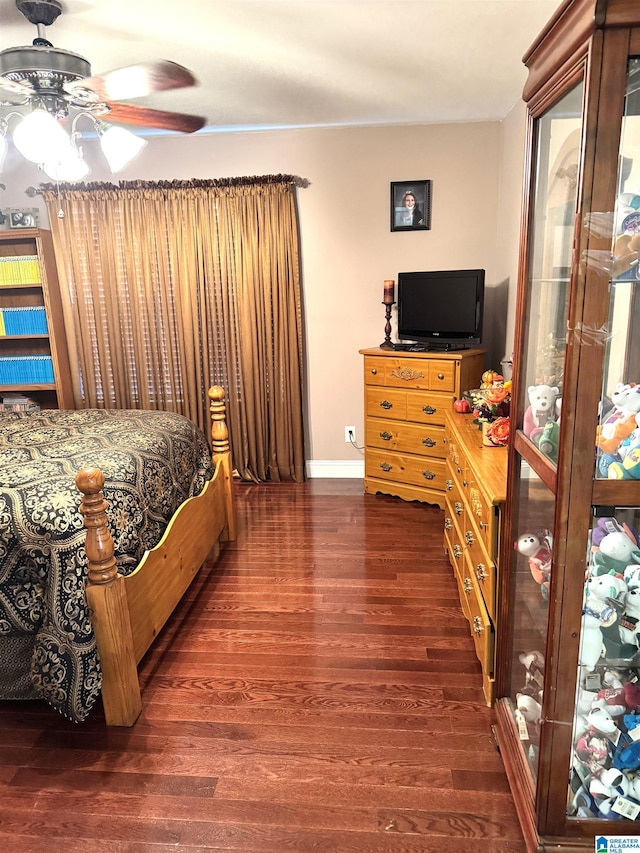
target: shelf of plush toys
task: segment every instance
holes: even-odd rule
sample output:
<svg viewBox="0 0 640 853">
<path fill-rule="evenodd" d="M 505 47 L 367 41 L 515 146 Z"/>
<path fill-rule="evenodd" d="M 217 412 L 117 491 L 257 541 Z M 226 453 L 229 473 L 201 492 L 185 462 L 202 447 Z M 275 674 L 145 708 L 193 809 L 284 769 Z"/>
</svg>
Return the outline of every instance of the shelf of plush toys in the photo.
<svg viewBox="0 0 640 853">
<path fill-rule="evenodd" d="M 573 728 L 573 757 L 571 769 L 568 816 L 636 821 L 640 816 L 640 538 L 640 507 L 616 508 L 613 515 L 594 515 L 586 564 L 584 603 L 582 616 L 575 718 Z M 598 511 L 611 513 L 611 506 Z"/>
<path fill-rule="evenodd" d="M 586 557 L 584 602 L 581 629 L 567 814 L 573 818 L 637 821 L 640 817 L 640 535 L 640 507 L 616 508 L 613 515 L 594 516 Z M 543 633 L 552 567 L 553 538 L 550 529 L 538 528 L 522 535 L 514 547 L 528 563 L 529 578 L 519 563 L 515 581 L 518 622 L 514 627 L 512 711 L 525 756 L 533 777 L 537 774 L 545 667 Z"/>
</svg>

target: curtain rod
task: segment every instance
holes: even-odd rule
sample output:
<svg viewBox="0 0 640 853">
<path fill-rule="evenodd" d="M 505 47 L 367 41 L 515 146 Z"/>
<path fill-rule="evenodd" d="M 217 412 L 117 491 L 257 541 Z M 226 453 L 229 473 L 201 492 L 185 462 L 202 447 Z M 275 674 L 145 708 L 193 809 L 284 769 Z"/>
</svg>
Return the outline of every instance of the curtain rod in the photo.
<svg viewBox="0 0 640 853">
<path fill-rule="evenodd" d="M 292 175 L 279 174 L 275 175 L 235 177 L 215 179 L 202 179 L 146 181 L 139 180 L 129 181 L 121 181 L 117 183 L 99 182 L 79 183 L 61 187 L 54 183 L 44 183 L 36 187 L 31 186 L 26 189 L 26 194 L 30 197 L 62 189 L 69 191 L 78 190 L 89 191 L 93 190 L 142 189 L 178 189 L 201 188 L 219 188 L 233 186 L 249 186 L 263 184 L 287 183 L 299 188 L 307 188 L 310 184 L 308 179 Z"/>
</svg>

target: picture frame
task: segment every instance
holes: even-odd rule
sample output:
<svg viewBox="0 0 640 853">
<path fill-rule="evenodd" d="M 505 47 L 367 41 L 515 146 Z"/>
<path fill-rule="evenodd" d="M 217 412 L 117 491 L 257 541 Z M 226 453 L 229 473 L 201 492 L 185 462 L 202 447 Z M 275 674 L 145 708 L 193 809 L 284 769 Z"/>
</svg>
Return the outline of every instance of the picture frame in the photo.
<svg viewBox="0 0 640 853">
<path fill-rule="evenodd" d="M 39 210 L 36 208 L 28 209 L 8 209 L 7 214 L 8 224 L 10 229 L 37 228 L 39 219 Z"/>
<path fill-rule="evenodd" d="M 415 180 L 411 181 L 404 181 L 390 182 L 390 231 L 413 231 L 430 230 L 431 224 L 431 180 Z M 413 204 L 410 203 L 413 196 Z"/>
</svg>

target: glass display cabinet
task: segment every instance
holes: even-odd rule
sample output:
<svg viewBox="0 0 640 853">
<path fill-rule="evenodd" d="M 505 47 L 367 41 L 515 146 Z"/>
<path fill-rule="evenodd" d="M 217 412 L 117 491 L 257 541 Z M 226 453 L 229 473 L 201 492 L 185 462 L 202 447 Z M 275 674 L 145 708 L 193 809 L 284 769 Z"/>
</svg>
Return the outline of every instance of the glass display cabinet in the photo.
<svg viewBox="0 0 640 853">
<path fill-rule="evenodd" d="M 528 850 L 592 850 L 606 836 L 640 836 L 640 4 L 635 0 L 565 0 L 525 57 L 529 74 L 524 94 L 529 113 L 515 346 L 509 471 L 497 659 L 497 735 Z"/>
</svg>

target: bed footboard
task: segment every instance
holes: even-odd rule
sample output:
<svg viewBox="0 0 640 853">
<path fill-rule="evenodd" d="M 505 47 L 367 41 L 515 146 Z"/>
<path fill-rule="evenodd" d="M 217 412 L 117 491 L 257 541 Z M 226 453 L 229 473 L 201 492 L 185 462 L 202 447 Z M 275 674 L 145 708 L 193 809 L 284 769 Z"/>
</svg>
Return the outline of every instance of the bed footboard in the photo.
<svg viewBox="0 0 640 853">
<path fill-rule="evenodd" d="M 199 495 L 184 502 L 173 517 L 158 545 L 147 553 L 137 568 L 125 578 L 117 573 L 113 541 L 108 529 L 107 504 L 103 495 L 104 477 L 100 469 L 84 469 L 76 476 L 76 486 L 84 494 L 80 507 L 87 531 L 85 548 L 88 562 L 86 594 L 102 669 L 102 697 L 107 725 L 129 726 L 134 723 L 142 708 L 137 665 L 175 607 L 218 540 L 233 540 L 237 536 L 232 475 L 223 388 L 216 386 L 209 390 L 213 451 L 214 475 Z"/>
</svg>

